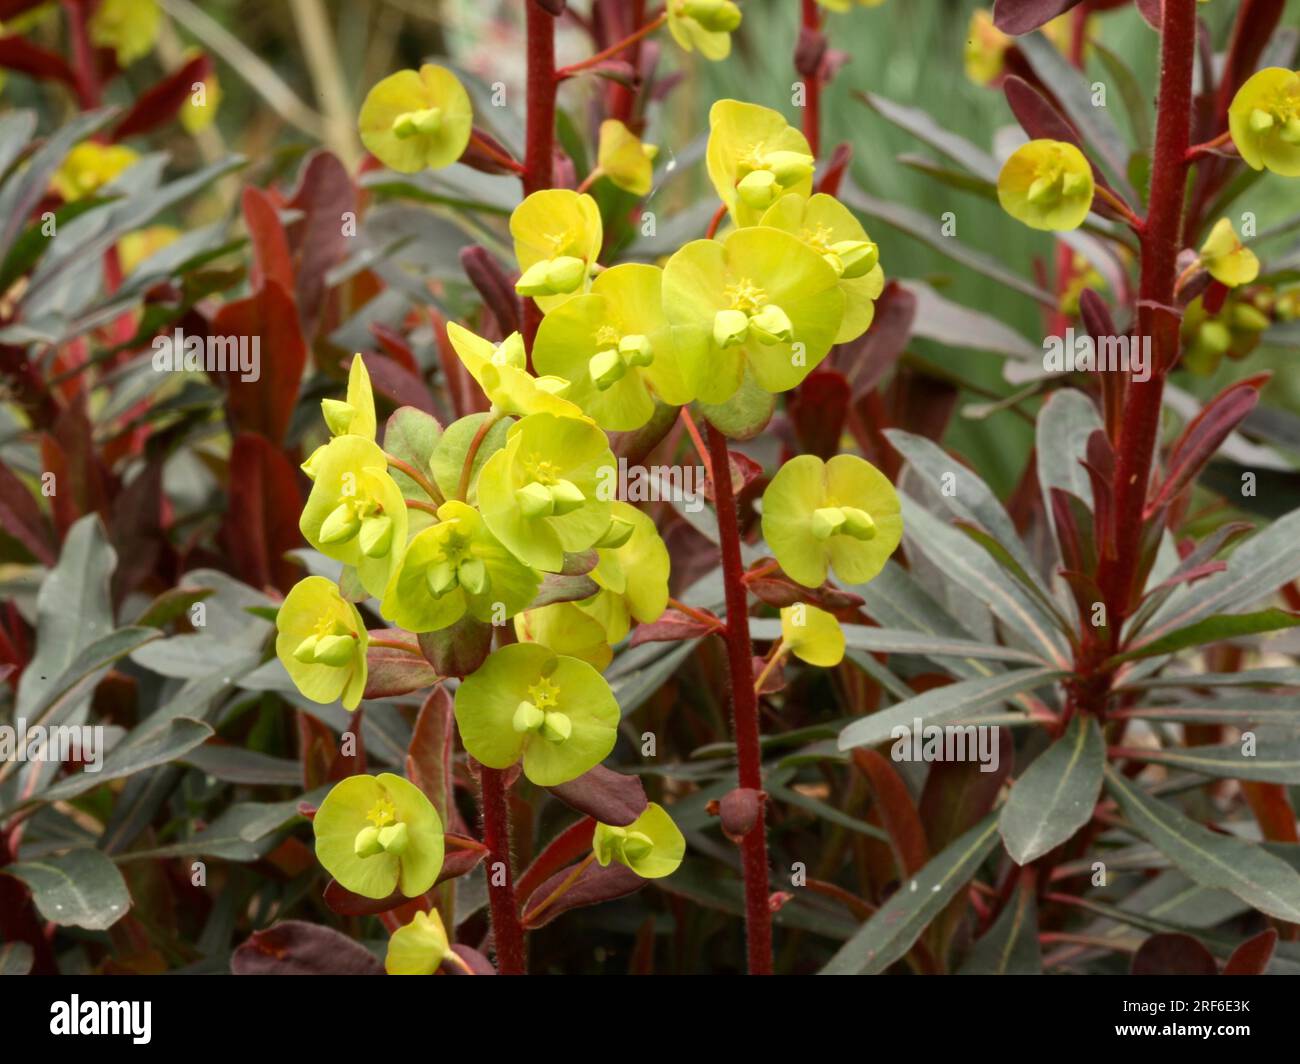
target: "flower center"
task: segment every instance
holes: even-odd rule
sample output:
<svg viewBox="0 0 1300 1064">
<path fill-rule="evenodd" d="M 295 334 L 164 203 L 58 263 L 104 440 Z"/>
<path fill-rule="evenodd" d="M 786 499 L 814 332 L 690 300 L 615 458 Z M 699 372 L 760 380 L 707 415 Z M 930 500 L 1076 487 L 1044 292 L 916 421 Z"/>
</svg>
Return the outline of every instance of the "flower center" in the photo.
<svg viewBox="0 0 1300 1064">
<path fill-rule="evenodd" d="M 371 824 L 360 829 L 354 838 L 354 854 L 363 859 L 385 853 L 400 856 L 409 843 L 409 831 L 406 824 L 398 820 L 394 804 L 385 796 L 376 801 L 365 817 Z"/>
<path fill-rule="evenodd" d="M 351 663 L 358 644 L 358 636 L 339 619 L 331 614 L 325 614 L 318 618 L 311 633 L 293 650 L 293 658 L 305 664 L 319 664 L 335 667 L 342 667 Z"/>
<path fill-rule="evenodd" d="M 372 558 L 384 557 L 391 550 L 394 528 L 392 518 L 386 515 L 382 503 L 376 499 L 368 488 L 359 488 L 356 494 L 345 495 L 323 521 L 318 536 L 321 545 L 340 545 L 356 539 L 363 554 Z"/>
<path fill-rule="evenodd" d="M 568 715 L 557 710 L 560 693 L 559 687 L 549 677 L 541 676 L 527 688 L 528 699 L 519 702 L 511 723 L 516 732 L 534 734 L 549 742 L 560 743 L 569 738 L 573 726 Z"/>
</svg>

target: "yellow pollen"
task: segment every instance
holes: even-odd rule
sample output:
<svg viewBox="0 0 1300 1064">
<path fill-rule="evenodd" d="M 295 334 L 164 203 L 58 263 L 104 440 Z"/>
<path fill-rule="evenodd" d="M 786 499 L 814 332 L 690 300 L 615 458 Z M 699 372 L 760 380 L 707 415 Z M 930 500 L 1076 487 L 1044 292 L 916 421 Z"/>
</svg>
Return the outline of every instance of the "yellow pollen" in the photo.
<svg viewBox="0 0 1300 1064">
<path fill-rule="evenodd" d="M 605 348 L 617 345 L 621 337 L 618 331 L 613 327 L 609 325 L 601 325 L 597 331 L 596 336 L 596 343 L 599 348 Z"/>
<path fill-rule="evenodd" d="M 532 479 L 545 485 L 552 485 L 559 477 L 559 471 L 555 465 L 538 454 L 534 452 L 522 460 L 523 467 Z"/>
<path fill-rule="evenodd" d="M 736 283 L 727 285 L 724 291 L 725 298 L 730 302 L 730 308 L 751 314 L 762 308 L 767 302 L 767 295 L 765 291 L 755 285 L 747 278 L 743 278 Z"/>
<path fill-rule="evenodd" d="M 835 235 L 829 227 L 819 225 L 816 229 L 804 228 L 800 235 L 802 241 L 808 244 L 820 253 L 827 253 Z"/>
</svg>

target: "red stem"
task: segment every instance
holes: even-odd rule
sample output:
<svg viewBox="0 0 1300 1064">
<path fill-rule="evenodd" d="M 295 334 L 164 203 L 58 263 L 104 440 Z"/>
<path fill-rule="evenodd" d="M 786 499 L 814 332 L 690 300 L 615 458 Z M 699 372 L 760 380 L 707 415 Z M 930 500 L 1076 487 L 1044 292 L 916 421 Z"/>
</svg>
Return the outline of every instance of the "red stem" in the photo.
<svg viewBox="0 0 1300 1064">
<path fill-rule="evenodd" d="M 81 110 L 92 110 L 100 105 L 101 92 L 98 80 L 94 49 L 89 37 L 88 25 L 90 14 L 90 6 L 83 3 L 74 3 L 65 1 L 64 8 L 68 21 L 70 40 L 73 53 L 73 67 L 76 74 L 76 90 Z"/>
<path fill-rule="evenodd" d="M 737 510 L 730 470 L 726 437 L 711 424 L 707 430 L 721 550 L 726 602 L 726 636 L 740 787 L 762 791 L 760 731 L 757 698 L 754 689 L 753 654 L 748 625 L 748 607 Z M 744 836 L 741 843 L 746 906 L 746 924 L 749 972 L 754 975 L 772 975 L 772 937 L 765 818 L 762 803 L 753 828 Z"/>
<path fill-rule="evenodd" d="M 524 938 L 519 919 L 511 868 L 508 809 L 503 771 L 480 766 L 481 795 L 485 845 L 489 851 L 488 868 L 488 883 L 490 912 L 499 971 L 503 975 L 526 975 Z M 504 868 L 504 884 L 495 884 L 498 861 Z"/>
<path fill-rule="evenodd" d="M 1177 354 L 1178 324 L 1171 313 L 1157 313 L 1157 305 L 1170 306 L 1173 300 L 1185 188 L 1186 157 L 1190 139 L 1193 70 L 1196 41 L 1196 0 L 1167 0 L 1164 6 L 1160 86 L 1148 213 L 1141 235 L 1141 265 L 1137 337 L 1151 337 L 1154 365 L 1147 381 L 1129 380 L 1117 452 L 1114 495 L 1114 548 L 1103 560 L 1099 577 L 1107 602 L 1112 644 L 1118 639 L 1121 621 L 1129 614 L 1139 567 L 1143 528 L 1142 515 L 1158 441 L 1164 379 Z"/>
<path fill-rule="evenodd" d="M 820 153 L 820 116 L 821 78 L 819 70 L 805 81 L 805 106 L 803 114 L 803 132 L 809 144 L 811 154 L 816 158 Z M 814 33 L 820 31 L 820 13 L 816 0 L 802 0 L 802 27 Z"/>
<path fill-rule="evenodd" d="M 554 53 L 555 17 L 544 11 L 539 3 L 526 2 L 527 59 L 526 89 L 527 93 L 526 138 L 524 169 L 522 179 L 525 196 L 550 187 L 553 182 L 553 166 L 557 79 Z M 531 370 L 531 349 L 542 315 L 534 300 L 526 297 L 523 309 L 523 336 L 528 349 Z"/>
</svg>

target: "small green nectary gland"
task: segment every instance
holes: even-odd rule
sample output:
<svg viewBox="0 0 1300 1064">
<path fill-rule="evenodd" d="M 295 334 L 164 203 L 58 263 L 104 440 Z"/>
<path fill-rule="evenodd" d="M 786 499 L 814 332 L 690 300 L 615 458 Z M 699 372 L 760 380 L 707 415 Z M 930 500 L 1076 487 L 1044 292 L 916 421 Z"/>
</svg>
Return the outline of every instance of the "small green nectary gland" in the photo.
<svg viewBox="0 0 1300 1064">
<path fill-rule="evenodd" d="M 1289 144 L 1300 144 L 1300 117 L 1293 115 L 1287 120 L 1285 127 L 1280 131 L 1279 136 L 1283 141 Z"/>
<path fill-rule="evenodd" d="M 845 525 L 842 531 L 856 539 L 864 541 L 874 539 L 877 530 L 875 523 L 869 514 L 861 509 L 849 507 L 841 507 L 842 511 L 845 517 Z"/>
<path fill-rule="evenodd" d="M 793 325 L 788 316 L 780 307 L 769 303 L 750 317 L 749 326 L 760 342 L 769 345 L 780 343 L 790 343 L 793 339 Z"/>
<path fill-rule="evenodd" d="M 390 517 L 383 515 L 373 515 L 362 520 L 359 533 L 359 545 L 364 555 L 373 558 L 381 558 L 388 554 L 392 544 L 393 534 L 393 522 Z"/>
<path fill-rule="evenodd" d="M 453 566 L 451 562 L 443 560 L 432 564 L 426 569 L 425 578 L 426 584 L 430 592 L 435 598 L 439 598 L 449 593 L 457 588 L 459 584 L 457 568 Z"/>
<path fill-rule="evenodd" d="M 618 350 L 611 348 L 599 352 L 589 360 L 588 370 L 593 382 L 598 389 L 604 391 L 623 378 L 627 370 L 627 365 Z"/>
<path fill-rule="evenodd" d="M 846 522 L 846 517 L 842 509 L 835 507 L 825 507 L 814 510 L 811 519 L 811 529 L 814 536 L 819 540 L 826 540 L 841 531 Z"/>
<path fill-rule="evenodd" d="M 323 416 L 332 435 L 337 436 L 346 434 L 356 415 L 356 410 L 349 403 L 334 399 L 324 399 L 321 404 Z"/>
<path fill-rule="evenodd" d="M 440 128 L 442 123 L 441 108 L 432 108 L 402 113 L 393 120 L 392 131 L 400 139 L 407 139 L 421 134 L 426 135 L 436 133 Z"/>
<path fill-rule="evenodd" d="M 707 31 L 730 33 L 739 27 L 742 17 L 739 7 L 731 0 L 681 0 L 676 10 L 682 15 L 693 19 Z"/>
<path fill-rule="evenodd" d="M 628 365 L 636 367 L 646 367 L 651 365 L 655 359 L 652 345 L 646 336 L 638 334 L 631 334 L 621 338 L 618 347 L 618 351 Z"/>
<path fill-rule="evenodd" d="M 1059 182 L 1059 173 L 1036 178 L 1030 186 L 1026 195 L 1029 202 L 1041 206 L 1045 206 L 1056 202 L 1060 199 L 1061 193 Z"/>
<path fill-rule="evenodd" d="M 349 663 L 352 658 L 356 648 L 356 642 L 350 635 L 325 635 L 316 640 L 312 658 L 313 662 L 335 667 L 340 667 Z"/>
<path fill-rule="evenodd" d="M 783 190 L 775 174 L 766 168 L 748 173 L 737 185 L 737 192 L 741 200 L 748 206 L 759 211 L 765 210 L 779 199 Z"/>
<path fill-rule="evenodd" d="M 724 349 L 744 343 L 748 336 L 749 318 L 742 310 L 728 309 L 716 312 L 713 327 L 713 338 L 717 346 Z"/>
</svg>

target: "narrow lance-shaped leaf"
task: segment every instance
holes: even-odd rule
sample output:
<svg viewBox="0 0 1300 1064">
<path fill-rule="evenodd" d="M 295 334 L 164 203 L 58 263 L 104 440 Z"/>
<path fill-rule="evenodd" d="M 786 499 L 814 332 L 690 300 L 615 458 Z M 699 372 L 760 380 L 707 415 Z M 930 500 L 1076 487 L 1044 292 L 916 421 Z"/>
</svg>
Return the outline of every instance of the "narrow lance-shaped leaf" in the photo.
<svg viewBox="0 0 1300 1064">
<path fill-rule="evenodd" d="M 907 953 L 925 929 L 943 910 L 956 893 L 965 887 L 997 843 L 996 816 L 991 814 L 930 861 L 922 871 L 901 886 L 834 956 L 821 973 L 827 975 L 872 974 L 881 972 Z"/>
<path fill-rule="evenodd" d="M 1069 839 L 1089 821 L 1101 790 L 1106 752 L 1095 718 L 1077 712 L 1063 735 L 1036 760 L 1014 785 L 1000 815 L 999 828 L 1008 851 L 1017 864 L 1026 865 Z"/>
<path fill-rule="evenodd" d="M 1229 891 L 1259 910 L 1288 922 L 1300 922 L 1300 875 L 1283 861 L 1254 844 L 1233 836 L 1217 834 L 1189 819 L 1167 804 L 1149 796 L 1112 769 L 1106 768 L 1106 784 L 1134 829 L 1149 841 L 1188 877 L 1205 886 Z"/>
</svg>

